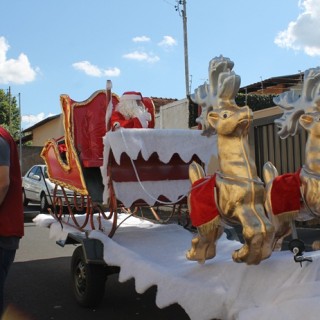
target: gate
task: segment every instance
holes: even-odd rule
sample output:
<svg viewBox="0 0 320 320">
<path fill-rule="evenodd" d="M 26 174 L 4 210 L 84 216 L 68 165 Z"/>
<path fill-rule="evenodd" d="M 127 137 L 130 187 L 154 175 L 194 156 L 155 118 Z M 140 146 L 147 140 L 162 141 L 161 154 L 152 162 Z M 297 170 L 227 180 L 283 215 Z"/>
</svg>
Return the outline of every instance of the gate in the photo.
<svg viewBox="0 0 320 320">
<path fill-rule="evenodd" d="M 255 158 L 258 176 L 262 179 L 263 177 L 262 172 L 264 164 L 268 161 L 272 162 L 275 166 L 280 174 L 296 172 L 305 162 L 305 148 L 307 137 L 307 132 L 300 127 L 296 135 L 292 137 L 292 135 L 285 139 L 281 139 L 277 134 L 278 130 L 277 126 L 274 124 L 274 120 L 280 117 L 282 115 L 276 115 L 254 120 L 250 130 L 249 137 L 250 144 L 253 149 L 251 151 Z"/>
</svg>

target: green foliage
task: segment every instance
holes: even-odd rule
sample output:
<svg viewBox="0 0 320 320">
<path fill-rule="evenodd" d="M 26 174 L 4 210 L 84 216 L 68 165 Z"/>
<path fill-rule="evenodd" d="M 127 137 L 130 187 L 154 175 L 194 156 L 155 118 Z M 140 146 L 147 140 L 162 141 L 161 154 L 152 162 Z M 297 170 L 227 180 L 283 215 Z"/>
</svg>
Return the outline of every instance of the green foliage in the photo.
<svg viewBox="0 0 320 320">
<path fill-rule="evenodd" d="M 265 95 L 247 94 L 249 95 L 241 94 L 237 94 L 235 98 L 235 100 L 236 104 L 240 107 L 247 105 L 253 110 L 251 111 L 256 111 L 269 108 L 275 106 L 273 99 L 276 95 Z M 198 105 L 194 103 L 189 99 L 189 127 L 197 126 L 196 119 L 198 116 Z"/>
<path fill-rule="evenodd" d="M 237 94 L 235 98 L 236 104 L 241 107 L 246 105 L 246 104 L 253 110 L 251 111 L 256 111 L 269 108 L 275 106 L 273 99 L 276 95 L 258 95 L 252 94 L 248 95 L 242 94 Z"/>
<path fill-rule="evenodd" d="M 189 124 L 188 122 L 189 128 L 190 128 L 197 125 L 196 121 L 195 121 L 198 116 L 198 105 L 191 100 L 189 96 L 188 97 L 189 105 L 188 103 L 189 111 Z"/>
<path fill-rule="evenodd" d="M 17 105 L 17 99 L 8 92 L 6 92 L 2 89 L 0 89 L 0 125 L 7 129 L 10 132 L 14 139 L 18 139 L 20 131 L 20 115 L 19 108 Z"/>
</svg>

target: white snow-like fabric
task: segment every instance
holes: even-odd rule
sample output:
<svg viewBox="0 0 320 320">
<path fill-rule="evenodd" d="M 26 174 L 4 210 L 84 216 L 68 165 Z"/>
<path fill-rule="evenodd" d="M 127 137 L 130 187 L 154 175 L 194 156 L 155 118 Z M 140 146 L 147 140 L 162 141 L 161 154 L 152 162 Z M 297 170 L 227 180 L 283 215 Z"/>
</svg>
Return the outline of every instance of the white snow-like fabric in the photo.
<svg viewBox="0 0 320 320">
<path fill-rule="evenodd" d="M 216 135 L 208 138 L 201 135 L 202 131 L 198 130 L 178 129 L 125 129 L 121 128 L 113 132 L 108 132 L 103 139 L 104 144 L 103 165 L 100 169 L 102 174 L 104 187 L 103 202 L 108 204 L 109 195 L 107 186 L 109 181 L 107 170 L 108 161 L 110 152 L 112 152 L 117 163 L 120 164 L 120 158 L 122 153 L 126 153 L 132 160 L 136 160 L 140 151 L 144 160 L 148 160 L 151 155 L 155 152 L 157 153 L 161 162 L 167 164 L 175 153 L 179 155 L 182 160 L 187 163 L 196 154 L 205 165 L 206 169 L 213 156 L 217 159 Z M 153 205 L 156 199 L 161 195 L 164 189 L 171 202 L 175 202 L 180 195 L 185 195 L 191 183 L 187 180 L 183 182 L 179 180 L 173 181 L 160 181 L 128 183 L 118 184 L 115 187 L 116 198 L 122 202 L 126 206 L 130 206 L 134 200 L 142 199 L 146 201 L 149 205 Z M 182 188 L 174 191 L 175 187 Z"/>
<path fill-rule="evenodd" d="M 239 242 L 228 240 L 224 234 L 218 242 L 217 256 L 203 265 L 187 260 L 184 255 L 190 247 L 190 243 L 193 236 L 190 232 L 175 224 L 161 225 L 137 218 L 131 217 L 122 224 L 112 239 L 101 231 L 89 231 L 89 237 L 100 240 L 104 245 L 104 260 L 108 265 L 120 266 L 119 282 L 124 282 L 134 277 L 137 292 L 142 293 L 153 285 L 157 286 L 156 304 L 160 309 L 175 303 L 181 305 L 192 320 L 208 320 L 212 319 L 233 320 L 246 320 L 250 319 L 269 320 L 318 320 L 320 312 L 320 252 L 306 253 L 313 258 L 313 262 L 300 264 L 294 262 L 292 253 L 288 251 L 274 252 L 270 258 L 255 266 L 249 266 L 233 262 L 231 257 L 233 250 L 242 247 Z M 47 219 L 46 224 L 51 226 L 52 232 L 57 233 L 56 238 L 61 238 L 58 233 L 62 232 L 60 225 L 52 217 L 51 224 Z M 44 225 L 41 221 L 46 218 L 38 216 L 36 220 L 38 225 Z M 105 231 L 110 230 L 111 224 L 104 221 Z M 119 222 L 128 217 L 124 214 L 119 214 Z"/>
<path fill-rule="evenodd" d="M 165 196 L 169 200 L 162 203 L 164 205 L 168 205 L 173 204 L 187 197 L 188 193 L 191 188 L 191 184 L 189 180 L 177 180 L 155 181 L 144 181 L 140 183 L 134 182 L 125 182 L 121 183 L 117 182 L 113 182 L 114 189 L 117 196 L 117 199 L 121 201 L 125 207 L 131 207 L 133 202 L 139 199 L 143 200 L 152 207 L 157 200 L 159 195 Z"/>
<path fill-rule="evenodd" d="M 209 162 L 212 155 L 217 155 L 216 144 L 216 136 L 206 137 L 201 135 L 202 131 L 198 130 L 180 129 L 124 129 L 122 128 L 114 132 L 108 132 L 103 139 L 104 143 L 105 149 L 111 149 L 118 164 L 120 164 L 120 157 L 122 153 L 126 153 L 132 160 L 136 160 L 140 151 L 145 160 L 148 160 L 152 153 L 156 152 L 163 163 L 168 163 L 174 153 L 177 153 L 184 162 L 189 162 L 193 155 L 198 155 L 201 160 L 206 164 Z M 109 150 L 105 150 L 106 154 L 103 155 L 109 155 Z M 108 157 L 103 156 L 107 162 Z"/>
</svg>

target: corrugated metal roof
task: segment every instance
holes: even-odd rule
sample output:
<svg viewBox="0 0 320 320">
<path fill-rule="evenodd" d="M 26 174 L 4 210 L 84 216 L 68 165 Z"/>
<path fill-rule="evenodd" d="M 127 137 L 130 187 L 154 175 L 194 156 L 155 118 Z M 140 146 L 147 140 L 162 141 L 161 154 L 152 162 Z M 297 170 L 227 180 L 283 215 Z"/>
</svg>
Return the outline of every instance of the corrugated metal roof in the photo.
<svg viewBox="0 0 320 320">
<path fill-rule="evenodd" d="M 243 93 L 244 94 L 246 93 L 261 92 L 262 89 L 269 89 L 280 84 L 285 88 L 289 88 L 301 83 L 304 77 L 304 73 L 297 73 L 297 74 L 281 76 L 274 77 L 242 87 L 239 89 L 239 93 Z"/>
</svg>

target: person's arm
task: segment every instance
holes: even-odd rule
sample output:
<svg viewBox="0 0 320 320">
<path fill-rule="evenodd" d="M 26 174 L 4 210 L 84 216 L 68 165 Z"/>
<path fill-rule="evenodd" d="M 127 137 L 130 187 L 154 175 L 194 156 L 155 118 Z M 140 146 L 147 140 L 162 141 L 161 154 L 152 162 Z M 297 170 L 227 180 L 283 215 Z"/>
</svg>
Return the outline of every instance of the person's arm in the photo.
<svg viewBox="0 0 320 320">
<path fill-rule="evenodd" d="M 9 169 L 10 161 L 10 149 L 8 144 L 1 136 L 0 138 L 0 205 L 1 205 L 5 198 L 8 190 L 9 189 L 10 179 Z"/>
<path fill-rule="evenodd" d="M 114 111 L 111 117 L 111 126 L 112 130 L 115 130 L 121 127 L 124 128 L 142 128 L 141 122 L 140 121 L 137 117 L 129 119 L 126 120 L 123 115 L 119 112 L 118 111 Z"/>
<path fill-rule="evenodd" d="M 5 198 L 8 190 L 9 188 L 10 181 L 9 172 L 9 166 L 2 166 L 4 165 L 0 166 L 0 205 L 1 205 Z"/>
</svg>

